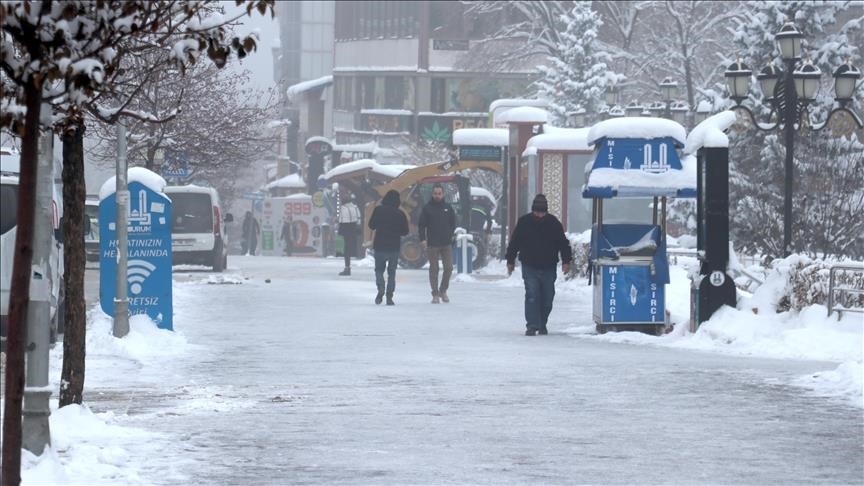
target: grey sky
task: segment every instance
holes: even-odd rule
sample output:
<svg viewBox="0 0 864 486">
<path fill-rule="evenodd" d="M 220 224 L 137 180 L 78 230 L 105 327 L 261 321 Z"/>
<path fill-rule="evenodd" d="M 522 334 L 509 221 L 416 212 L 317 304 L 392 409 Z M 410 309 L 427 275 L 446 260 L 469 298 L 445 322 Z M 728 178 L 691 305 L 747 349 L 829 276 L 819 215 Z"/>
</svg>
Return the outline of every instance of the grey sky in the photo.
<svg viewBox="0 0 864 486">
<path fill-rule="evenodd" d="M 251 32 L 255 29 L 259 29 L 260 35 L 257 50 L 238 62 L 232 62 L 228 68 L 234 70 L 248 69 L 251 73 L 251 80 L 254 88 L 262 89 L 274 86 L 273 75 L 273 66 L 272 49 L 278 42 L 279 31 L 277 19 L 270 17 L 269 13 L 263 16 L 255 10 L 251 17 L 245 16 L 241 19 L 241 24 L 236 33 L 242 35 Z M 243 7 L 237 7 L 232 0 L 221 2 L 225 5 L 226 15 L 241 11 Z"/>
</svg>

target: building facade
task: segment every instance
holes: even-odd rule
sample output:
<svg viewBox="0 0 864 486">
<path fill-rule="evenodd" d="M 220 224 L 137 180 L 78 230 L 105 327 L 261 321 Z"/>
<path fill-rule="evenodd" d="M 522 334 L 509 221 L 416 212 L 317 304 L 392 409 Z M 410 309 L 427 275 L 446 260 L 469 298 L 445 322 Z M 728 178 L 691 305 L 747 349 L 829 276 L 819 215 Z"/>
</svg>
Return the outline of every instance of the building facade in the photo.
<svg viewBox="0 0 864 486">
<path fill-rule="evenodd" d="M 280 45 L 274 49 L 274 75 L 282 100 L 282 118 L 291 122 L 284 125 L 286 144 L 282 150 L 278 175 L 283 176 L 297 171 L 305 162 L 304 141 L 311 136 L 332 136 L 332 77 L 333 56 L 335 1 L 276 1 L 276 11 L 280 32 Z"/>
<path fill-rule="evenodd" d="M 472 44 L 488 36 L 499 24 L 472 13 L 459 1 L 422 1 L 412 2 L 388 1 L 335 1 L 333 77 L 333 137 L 337 144 L 376 142 L 382 147 L 393 147 L 412 141 L 435 141 L 451 145 L 453 129 L 489 126 L 488 113 L 490 103 L 496 99 L 519 97 L 525 94 L 531 82 L 532 66 L 523 72 L 477 72 L 459 67 Z"/>
</svg>

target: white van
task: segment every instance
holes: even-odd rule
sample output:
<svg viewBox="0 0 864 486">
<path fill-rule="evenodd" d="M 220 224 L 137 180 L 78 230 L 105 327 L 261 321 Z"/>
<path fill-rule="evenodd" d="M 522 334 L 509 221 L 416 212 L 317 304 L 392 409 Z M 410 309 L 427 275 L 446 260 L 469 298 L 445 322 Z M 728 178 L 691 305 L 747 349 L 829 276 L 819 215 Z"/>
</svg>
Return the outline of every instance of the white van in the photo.
<svg viewBox="0 0 864 486">
<path fill-rule="evenodd" d="M 186 186 L 165 186 L 164 193 L 172 200 L 172 247 L 174 264 L 194 264 L 211 266 L 214 271 L 221 272 L 227 267 L 228 243 L 224 223 L 233 222 L 233 217 L 230 213 L 223 215 L 217 190 L 212 188 L 193 185 Z"/>
<path fill-rule="evenodd" d="M 0 147 L 0 335 L 4 350 L 7 329 L 17 223 L 17 216 L 20 162 L 20 153 L 13 148 Z M 63 266 L 62 245 L 58 238 L 62 213 L 62 190 L 55 179 L 53 190 L 51 218 L 54 238 L 48 262 L 48 276 L 51 293 L 49 297 L 51 324 L 51 343 L 56 342 L 57 334 L 62 334 L 64 322 L 63 301 Z M 54 171 L 58 173 L 56 161 Z"/>
</svg>

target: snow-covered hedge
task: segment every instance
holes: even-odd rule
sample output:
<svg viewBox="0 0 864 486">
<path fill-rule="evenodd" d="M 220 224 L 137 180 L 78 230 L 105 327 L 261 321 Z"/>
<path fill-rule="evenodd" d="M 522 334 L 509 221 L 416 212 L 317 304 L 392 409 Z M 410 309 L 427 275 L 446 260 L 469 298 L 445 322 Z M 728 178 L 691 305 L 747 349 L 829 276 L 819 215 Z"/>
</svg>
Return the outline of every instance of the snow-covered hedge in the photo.
<svg viewBox="0 0 864 486">
<path fill-rule="evenodd" d="M 774 260 L 768 272 L 766 282 L 754 293 L 754 298 L 761 296 L 774 306 L 777 313 L 791 310 L 798 311 L 815 304 L 827 305 L 828 299 L 831 267 L 838 264 L 857 266 L 864 271 L 864 265 L 860 262 L 812 259 L 803 255 L 793 255 L 787 258 Z M 850 287 L 864 290 L 864 272 L 838 272 L 834 286 Z M 846 307 L 864 307 L 864 294 L 839 293 L 835 294 L 835 305 Z"/>
</svg>

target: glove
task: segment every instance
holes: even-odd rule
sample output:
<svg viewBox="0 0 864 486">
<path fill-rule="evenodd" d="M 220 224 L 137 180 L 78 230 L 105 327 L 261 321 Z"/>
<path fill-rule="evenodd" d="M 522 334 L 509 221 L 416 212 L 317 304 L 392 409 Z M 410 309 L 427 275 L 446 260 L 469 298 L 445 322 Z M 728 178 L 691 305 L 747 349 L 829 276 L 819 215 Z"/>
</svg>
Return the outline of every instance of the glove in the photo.
<svg viewBox="0 0 864 486">
<path fill-rule="evenodd" d="M 515 264 L 513 263 L 507 263 L 507 273 L 509 277 L 513 272 L 515 269 Z"/>
</svg>

